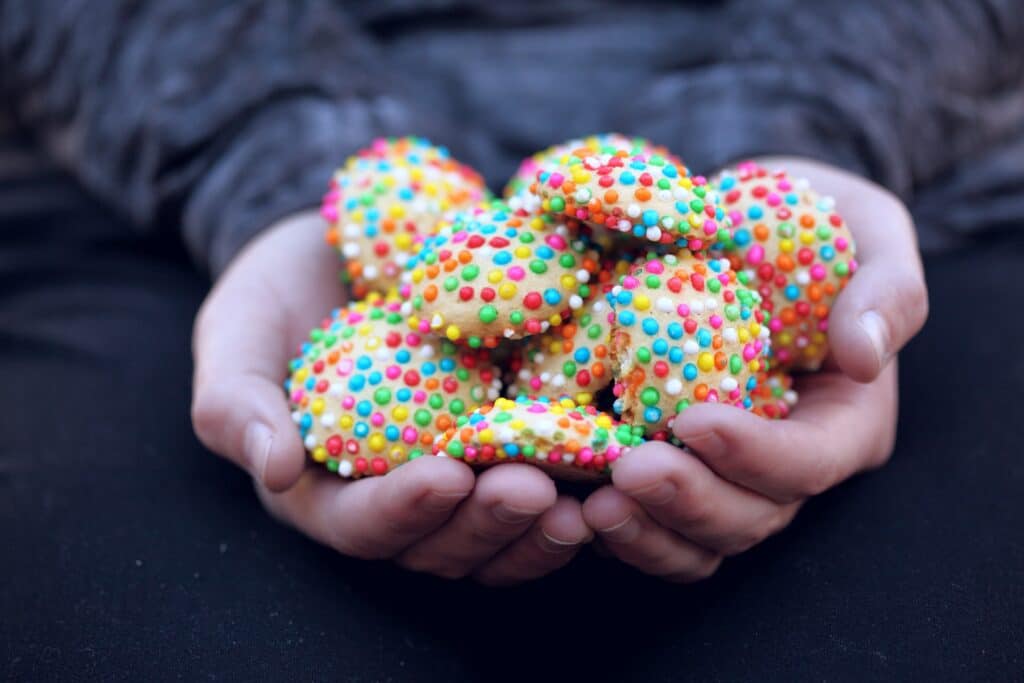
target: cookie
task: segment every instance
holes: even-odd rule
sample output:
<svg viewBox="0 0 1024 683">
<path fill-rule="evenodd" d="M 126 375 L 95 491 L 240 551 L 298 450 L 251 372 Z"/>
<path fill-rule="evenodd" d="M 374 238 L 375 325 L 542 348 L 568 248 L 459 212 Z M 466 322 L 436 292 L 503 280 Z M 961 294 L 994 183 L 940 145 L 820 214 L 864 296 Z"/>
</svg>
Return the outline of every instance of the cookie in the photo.
<svg viewBox="0 0 1024 683">
<path fill-rule="evenodd" d="M 632 448 L 643 443 L 642 429 L 618 423 L 613 417 L 590 406 L 579 406 L 569 399 L 554 400 L 521 396 L 517 400 L 497 399 L 492 406 L 484 407 L 458 419 L 455 425 L 439 436 L 434 446 L 434 453 L 461 459 L 472 465 L 484 466 L 511 461 L 527 462 L 543 468 L 559 479 L 602 479 L 608 476 L 612 464 Z"/>
<path fill-rule="evenodd" d="M 490 363 L 485 352 L 458 347 L 451 341 L 409 331 L 397 300 L 370 295 L 369 300 L 335 311 L 322 327 L 315 329 L 290 366 L 291 377 L 285 384 L 304 443 L 313 460 L 344 477 L 376 476 L 419 456 L 431 454 L 435 437 L 455 425 L 457 418 L 493 401 L 501 392 L 499 373 Z"/>
<path fill-rule="evenodd" d="M 659 157 L 679 166 L 683 165 L 682 161 L 665 148 L 641 137 L 630 137 L 617 133 L 605 133 L 567 141 L 537 152 L 523 160 L 515 173 L 505 186 L 503 195 L 514 210 L 522 208 L 531 213 L 539 213 L 540 198 L 530 192 L 530 187 L 536 179 L 538 171 L 557 164 L 567 154 L 571 154 L 574 150 L 587 149 L 593 154 L 618 154 L 623 151 L 628 159 L 638 158 L 647 159 Z"/>
<path fill-rule="evenodd" d="M 407 300 L 402 309 L 410 327 L 424 334 L 435 334 L 476 347 L 495 347 L 500 340 L 537 334 L 568 321 L 590 295 L 590 280 L 598 269 L 598 255 L 584 240 L 573 237 L 564 223 L 549 224 L 537 217 L 519 216 L 505 206 L 477 215 L 462 214 L 436 235 L 426 239 L 420 253 L 409 261 L 400 292 Z"/>
<path fill-rule="evenodd" d="M 691 176 L 687 168 L 659 156 L 630 158 L 626 152 L 596 154 L 584 147 L 565 154 L 538 171 L 530 191 L 541 198 L 541 211 L 566 215 L 597 226 L 643 238 L 655 243 L 700 250 L 728 238 L 731 226 L 718 201 L 717 195 L 702 176 Z"/>
<path fill-rule="evenodd" d="M 757 387 L 757 376 L 764 368 L 769 345 L 768 332 L 758 293 L 743 287 L 726 259 L 711 259 L 683 250 L 679 254 L 652 259 L 632 270 L 607 296 L 613 312 L 610 349 L 615 380 L 615 410 L 624 422 L 643 426 L 648 438 L 667 439 L 674 416 L 697 402 L 718 402 L 751 409 L 750 393 Z"/>
<path fill-rule="evenodd" d="M 594 399 L 594 395 L 612 382 L 610 355 L 611 308 L 606 297 L 620 276 L 628 272 L 631 263 L 624 260 L 613 260 L 602 264 L 594 294 L 570 322 L 527 339 L 519 354 L 513 357 L 507 390 L 511 396 L 528 395 L 556 398 L 567 395 L 580 405 L 589 405 Z"/>
<path fill-rule="evenodd" d="M 351 284 L 355 298 L 361 298 L 369 291 L 384 292 L 397 286 L 406 260 L 418 250 L 425 236 L 432 233 L 435 225 L 446 212 L 471 206 L 488 196 L 484 181 L 475 171 L 453 159 L 445 148 L 435 146 L 423 138 L 406 137 L 374 140 L 372 144 L 348 159 L 345 165 L 335 173 L 321 207 L 321 214 L 328 223 L 327 242 L 338 249 L 344 259 L 343 280 Z"/>
<path fill-rule="evenodd" d="M 793 388 L 793 378 L 785 372 L 772 370 L 766 373 L 762 373 L 758 380 L 756 388 L 751 392 L 752 410 L 755 414 L 771 419 L 785 419 L 796 404 L 798 399 L 798 394 Z"/>
<path fill-rule="evenodd" d="M 792 179 L 784 170 L 769 171 L 752 162 L 746 162 L 714 179 L 726 211 L 735 227 L 735 233 L 719 245 L 749 286 L 761 293 L 763 310 L 770 316 L 774 368 L 816 371 L 828 353 L 828 317 L 836 297 L 857 269 L 854 241 L 848 227 L 837 212 L 831 198 L 818 195 L 805 180 Z"/>
</svg>

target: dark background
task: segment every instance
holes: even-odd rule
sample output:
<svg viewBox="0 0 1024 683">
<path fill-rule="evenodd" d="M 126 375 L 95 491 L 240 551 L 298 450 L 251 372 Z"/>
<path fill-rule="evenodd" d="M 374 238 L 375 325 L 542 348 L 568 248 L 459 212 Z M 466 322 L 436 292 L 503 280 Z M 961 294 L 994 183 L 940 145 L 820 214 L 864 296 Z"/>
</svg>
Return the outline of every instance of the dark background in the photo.
<svg viewBox="0 0 1024 683">
<path fill-rule="evenodd" d="M 62 179 L 35 179 L 0 186 L 0 507 L 0 673 L 17 680 L 472 680 L 564 678 L 614 680 L 871 680 L 1010 680 L 1024 677 L 1024 463 L 1020 454 L 1024 365 L 1021 352 L 1024 240 L 998 234 L 926 261 L 933 313 L 925 330 L 901 356 L 901 425 L 895 457 L 885 469 L 861 476 L 811 502 L 784 534 L 727 563 L 710 581 L 686 587 L 662 584 L 588 553 L 548 580 L 509 590 L 488 590 L 467 582 L 451 583 L 337 556 L 272 521 L 259 505 L 244 474 L 198 446 L 188 420 L 191 321 L 206 288 L 176 240 L 139 239 Z"/>
</svg>

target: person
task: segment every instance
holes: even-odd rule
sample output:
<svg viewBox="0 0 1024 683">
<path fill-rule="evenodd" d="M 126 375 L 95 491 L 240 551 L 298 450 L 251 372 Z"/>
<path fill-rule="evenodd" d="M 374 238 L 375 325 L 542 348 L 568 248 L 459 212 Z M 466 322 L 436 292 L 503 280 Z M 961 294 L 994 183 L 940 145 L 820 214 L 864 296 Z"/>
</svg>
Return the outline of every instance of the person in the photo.
<svg viewBox="0 0 1024 683">
<path fill-rule="evenodd" d="M 987 208 L 979 201 L 1022 177 L 1019 153 L 1024 146 L 1024 17 L 1013 0 L 932 3 L 743 1 L 690 4 L 553 1 L 542 3 L 277 2 L 66 3 L 0 3 L 0 45 L 6 118 L 0 167 L 7 174 L 31 174 L 32 164 L 56 164 L 148 236 L 180 234 L 194 260 L 215 282 L 195 320 L 192 419 L 201 442 L 249 473 L 267 510 L 309 536 L 347 556 L 392 560 L 412 570 L 502 585 L 537 578 L 563 566 L 594 537 L 613 556 L 645 573 L 683 582 L 708 577 L 726 557 L 743 552 L 789 524 L 805 500 L 889 459 L 897 428 L 897 356 L 928 317 L 928 298 L 909 203 L 930 221 L 920 240 L 931 246 L 955 246 L 980 226 L 1024 221 L 1024 197 L 1019 193 Z M 333 167 L 376 135 L 425 134 L 496 181 L 509 174 L 518 157 L 563 139 L 604 129 L 643 135 L 680 153 L 693 168 L 707 173 L 745 157 L 790 169 L 836 200 L 857 240 L 860 268 L 829 319 L 832 360 L 824 372 L 799 378 L 801 401 L 790 420 L 770 423 L 730 408 L 705 404 L 688 409 L 673 426 L 687 449 L 647 443 L 617 466 L 613 482 L 580 500 L 560 491 L 542 471 L 512 464 L 477 474 L 451 458 L 422 458 L 384 477 L 349 483 L 308 467 L 281 388 L 286 363 L 298 343 L 328 310 L 344 302 L 335 255 L 323 245 L 323 227 L 313 211 Z"/>
</svg>

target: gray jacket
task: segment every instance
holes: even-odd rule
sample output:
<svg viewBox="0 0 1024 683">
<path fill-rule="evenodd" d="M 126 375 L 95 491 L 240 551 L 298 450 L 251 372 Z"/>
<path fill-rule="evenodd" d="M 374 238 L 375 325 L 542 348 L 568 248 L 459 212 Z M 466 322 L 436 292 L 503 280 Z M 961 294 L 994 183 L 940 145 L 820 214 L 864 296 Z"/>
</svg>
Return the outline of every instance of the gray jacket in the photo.
<svg viewBox="0 0 1024 683">
<path fill-rule="evenodd" d="M 977 230 L 1024 226 L 1024 8 L 1019 0 L 740 0 L 692 2 L 615 2 L 596 0 L 367 0 L 341 3 L 324 0 L 161 0 L 0 0 L 0 87 L 3 92 L 0 137 L 31 136 L 33 161 L 57 163 L 144 231 L 178 225 L 197 260 L 217 273 L 247 239 L 281 215 L 317 203 L 332 168 L 376 134 L 426 134 L 481 170 L 497 189 L 521 156 L 570 136 L 609 130 L 647 136 L 680 153 L 694 170 L 706 172 L 740 157 L 765 153 L 801 154 L 823 159 L 872 177 L 910 202 L 927 247 L 950 244 Z M 0 143 L 0 167 L 8 176 L 26 163 L 24 145 L 15 164 Z"/>
</svg>

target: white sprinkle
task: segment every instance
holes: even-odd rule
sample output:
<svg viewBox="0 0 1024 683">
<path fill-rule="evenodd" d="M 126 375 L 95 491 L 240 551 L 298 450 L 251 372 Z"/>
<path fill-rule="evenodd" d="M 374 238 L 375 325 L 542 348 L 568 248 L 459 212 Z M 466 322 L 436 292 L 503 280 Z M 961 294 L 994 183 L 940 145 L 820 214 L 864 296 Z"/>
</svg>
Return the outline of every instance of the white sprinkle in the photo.
<svg viewBox="0 0 1024 683">
<path fill-rule="evenodd" d="M 342 249 L 343 255 L 347 258 L 353 258 L 359 255 L 361 250 L 359 244 L 354 242 L 346 242 Z"/>
<path fill-rule="evenodd" d="M 433 329 L 437 329 L 444 325 L 444 321 L 443 317 L 439 314 L 435 314 L 432 318 L 430 322 L 430 327 Z"/>
<path fill-rule="evenodd" d="M 314 449 L 317 445 L 317 440 L 315 434 L 309 433 L 306 437 L 304 441 L 304 446 L 308 449 Z"/>
<path fill-rule="evenodd" d="M 657 310 L 663 312 L 672 312 L 675 308 L 675 304 L 671 298 L 664 296 L 660 296 L 656 301 L 655 305 Z"/>
<path fill-rule="evenodd" d="M 804 286 L 810 283 L 810 277 L 809 273 L 805 270 L 801 270 L 796 273 L 795 279 L 797 283 Z"/>
<path fill-rule="evenodd" d="M 335 421 L 336 417 L 333 413 L 327 413 L 323 414 L 320 419 L 322 425 L 326 427 L 332 426 Z"/>
<path fill-rule="evenodd" d="M 679 379 L 673 378 L 668 381 L 665 386 L 666 393 L 672 396 L 675 396 L 680 394 L 682 390 L 682 383 Z"/>
<path fill-rule="evenodd" d="M 578 309 L 582 307 L 584 302 L 580 296 L 575 294 L 570 297 L 569 303 L 571 309 Z"/>
<path fill-rule="evenodd" d="M 632 218 L 638 218 L 641 214 L 641 210 L 640 206 L 634 203 L 635 204 L 629 204 L 626 210 L 627 215 Z"/>
<path fill-rule="evenodd" d="M 726 327 L 723 331 L 723 339 L 727 342 L 732 343 L 736 343 L 738 340 L 738 335 L 737 330 L 733 327 Z"/>
<path fill-rule="evenodd" d="M 656 226 L 647 227 L 646 236 L 648 240 L 656 242 L 660 240 L 662 234 L 662 230 Z"/>
<path fill-rule="evenodd" d="M 732 377 L 725 377 L 720 381 L 720 386 L 723 391 L 730 392 L 734 391 L 738 387 L 738 383 L 736 379 Z"/>
<path fill-rule="evenodd" d="M 688 355 L 696 354 L 699 350 L 699 346 L 697 342 L 693 339 L 689 339 L 684 342 L 683 349 L 684 353 Z"/>
<path fill-rule="evenodd" d="M 338 473 L 341 477 L 347 477 L 351 476 L 353 467 L 351 462 L 346 460 L 339 462 Z"/>
</svg>

